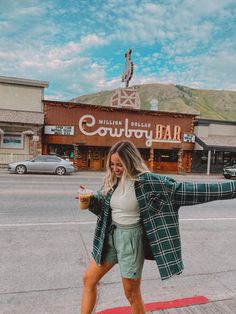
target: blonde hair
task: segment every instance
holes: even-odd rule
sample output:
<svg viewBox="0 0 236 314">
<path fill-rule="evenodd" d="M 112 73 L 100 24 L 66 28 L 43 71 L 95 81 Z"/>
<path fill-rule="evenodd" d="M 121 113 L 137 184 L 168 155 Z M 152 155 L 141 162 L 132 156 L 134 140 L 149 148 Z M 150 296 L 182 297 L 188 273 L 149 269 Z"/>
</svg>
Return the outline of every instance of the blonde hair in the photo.
<svg viewBox="0 0 236 314">
<path fill-rule="evenodd" d="M 135 180 L 140 173 L 150 172 L 144 161 L 141 156 L 139 151 L 132 142 L 128 141 L 119 141 L 111 147 L 110 151 L 109 151 L 107 160 L 106 169 L 107 173 L 104 179 L 104 184 L 102 190 L 104 194 L 113 189 L 113 187 L 117 182 L 117 178 L 111 169 L 111 156 L 116 153 L 120 159 L 122 165 L 124 169 L 123 173 L 122 178 L 123 179 L 127 177 L 131 179 Z"/>
</svg>

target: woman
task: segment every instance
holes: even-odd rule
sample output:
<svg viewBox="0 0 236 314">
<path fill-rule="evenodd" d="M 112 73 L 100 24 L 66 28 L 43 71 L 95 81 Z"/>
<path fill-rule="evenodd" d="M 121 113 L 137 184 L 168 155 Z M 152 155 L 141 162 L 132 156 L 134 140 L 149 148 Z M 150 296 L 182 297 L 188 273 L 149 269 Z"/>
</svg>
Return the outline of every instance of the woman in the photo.
<svg viewBox="0 0 236 314">
<path fill-rule="evenodd" d="M 178 183 L 171 178 L 150 173 L 139 152 L 130 141 L 120 141 L 111 148 L 108 155 L 107 172 L 102 189 L 92 196 L 90 200 L 89 210 L 98 216 L 97 224 L 93 244 L 92 259 L 84 275 L 84 284 L 81 309 L 81 314 L 91 314 L 96 302 L 96 288 L 99 281 L 115 264 L 119 264 L 122 281 L 125 294 L 131 306 L 132 314 L 143 314 L 145 311 L 140 288 L 144 258 L 154 259 L 157 263 L 162 281 L 183 271 L 183 266 L 179 228 L 178 213 L 180 206 L 193 205 L 216 200 L 236 198 L 236 182 L 214 183 L 192 183 L 188 182 Z"/>
</svg>

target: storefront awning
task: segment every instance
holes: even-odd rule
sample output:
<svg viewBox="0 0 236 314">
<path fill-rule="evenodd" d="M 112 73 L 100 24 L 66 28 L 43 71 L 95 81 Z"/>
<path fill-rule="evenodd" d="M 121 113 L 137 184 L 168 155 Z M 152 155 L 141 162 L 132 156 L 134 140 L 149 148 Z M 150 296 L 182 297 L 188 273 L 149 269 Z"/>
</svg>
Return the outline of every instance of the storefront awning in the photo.
<svg viewBox="0 0 236 314">
<path fill-rule="evenodd" d="M 196 136 L 196 143 L 198 143 L 204 150 L 227 151 L 236 151 L 236 136 L 216 136 L 202 137 Z"/>
<path fill-rule="evenodd" d="M 43 125 L 44 123 L 44 113 L 38 112 L 19 111 L 15 110 L 0 109 L 0 122 L 7 123 L 18 123 L 38 125 Z"/>
</svg>

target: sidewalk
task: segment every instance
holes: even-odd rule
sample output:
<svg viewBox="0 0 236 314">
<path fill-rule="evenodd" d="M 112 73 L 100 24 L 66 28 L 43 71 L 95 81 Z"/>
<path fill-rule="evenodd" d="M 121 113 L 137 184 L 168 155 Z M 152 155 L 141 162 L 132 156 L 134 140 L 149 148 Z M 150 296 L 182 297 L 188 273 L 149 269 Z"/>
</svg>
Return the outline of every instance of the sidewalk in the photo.
<svg viewBox="0 0 236 314">
<path fill-rule="evenodd" d="M 177 314 L 187 314 L 191 313 L 202 314 L 212 313 L 217 314 L 236 314 L 236 297 L 229 299 L 212 301 L 202 296 L 198 297 L 188 298 L 164 302 L 160 302 L 145 304 L 147 310 L 146 314 L 157 314 L 155 313 L 170 314 L 174 313 Z M 130 307 L 119 307 L 121 308 L 116 308 L 104 310 L 96 313 L 97 314 L 130 314 Z"/>
<path fill-rule="evenodd" d="M 209 313 L 220 314 L 235 314 L 236 312 L 236 298 L 232 298 L 234 299 L 219 300 L 215 301 L 210 301 L 210 299 L 207 303 L 203 304 L 192 305 L 184 307 L 167 309 L 158 311 L 156 310 L 148 312 L 146 313 L 148 314 L 153 313 L 160 313 L 167 314 L 171 313 L 182 314 L 196 313 L 201 314 L 199 313 L 205 314 Z"/>
</svg>

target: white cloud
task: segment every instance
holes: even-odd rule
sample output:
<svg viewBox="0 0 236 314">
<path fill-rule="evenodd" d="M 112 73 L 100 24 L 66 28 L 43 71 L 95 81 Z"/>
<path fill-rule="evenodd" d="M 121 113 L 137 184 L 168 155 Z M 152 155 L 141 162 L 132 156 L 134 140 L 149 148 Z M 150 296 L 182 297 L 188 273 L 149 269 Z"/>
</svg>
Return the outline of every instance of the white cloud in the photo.
<svg viewBox="0 0 236 314">
<path fill-rule="evenodd" d="M 30 6 L 32 7 L 26 7 L 18 9 L 16 15 L 15 13 L 15 17 L 20 18 L 24 17 L 22 16 L 28 16 L 26 17 L 30 16 L 32 17 L 33 16 L 37 16 L 41 15 L 45 12 L 43 8 L 38 7 L 34 6 Z"/>
<path fill-rule="evenodd" d="M 0 28 L 3 32 L 8 31 L 14 30 L 13 29 L 13 28 L 11 24 L 9 22 L 5 21 L 0 21 Z"/>
<path fill-rule="evenodd" d="M 72 6 L 70 2 L 50 1 L 44 2 L 37 0 L 12 1 L 8 0 L 3 9 L 0 25 L 2 32 L 0 40 L 0 59 L 2 74 L 44 80 L 49 81 L 55 92 L 51 94 L 51 87 L 47 91 L 54 99 L 57 92 L 60 97 L 69 99 L 81 94 L 106 89 L 116 88 L 122 86 L 121 78 L 124 62 L 123 54 L 129 46 L 133 48 L 133 57 L 135 61 L 135 71 L 131 83 L 136 84 L 155 82 L 170 82 L 178 84 L 222 88 L 235 88 L 235 76 L 236 72 L 234 34 L 232 30 L 235 26 L 234 17 L 235 8 L 229 5 L 235 5 L 233 0 L 206 1 L 180 0 L 159 1 L 143 0 L 118 0 L 94 1 L 94 5 L 89 5 L 89 1 L 74 1 Z M 72 18 L 68 15 L 72 13 Z"/>
<path fill-rule="evenodd" d="M 22 73 L 27 78 L 41 79 L 56 83 L 65 91 L 66 97 L 70 98 L 84 92 L 93 90 L 102 84 L 96 82 L 105 81 L 105 77 L 106 75 L 104 67 L 91 60 L 86 53 L 86 50 L 103 44 L 107 41 L 95 34 L 91 34 L 82 37 L 80 42 L 69 42 L 62 45 L 50 46 L 41 44 L 40 46 L 34 45 L 30 46 L 23 44 L 18 44 L 17 50 L 15 50 L 15 45 L 9 43 L 10 51 L 0 51 L 0 59 L 2 71 L 3 73 L 12 72 L 16 76 L 22 77 Z M 56 95 L 52 95 L 54 100 Z M 59 92 L 58 94 L 63 94 Z"/>
<path fill-rule="evenodd" d="M 186 51 L 190 52 L 202 44 L 207 44 L 211 36 L 219 29 L 220 24 L 219 15 L 222 19 L 228 13 L 232 11 L 232 8 L 228 9 L 227 5 L 234 2 L 230 1 L 219 1 L 215 2 L 209 1 L 207 2 L 203 0 L 197 1 L 183 0 L 185 1 L 173 1 L 164 4 L 148 3 L 141 1 L 139 5 L 135 7 L 133 5 L 127 5 L 118 13 L 113 33 L 108 38 L 112 41 L 119 41 L 128 42 L 134 45 L 138 43 L 142 46 L 155 43 L 167 48 L 165 51 L 171 54 L 173 49 L 177 53 L 181 53 Z M 220 14 L 224 10 L 224 15 Z"/>
<path fill-rule="evenodd" d="M 106 41 L 105 39 L 100 37 L 95 34 L 89 34 L 85 36 L 82 36 L 81 38 L 80 45 L 82 48 L 83 49 L 87 49 L 92 47 L 95 46 L 103 45 L 107 43 L 107 39 Z"/>
</svg>

